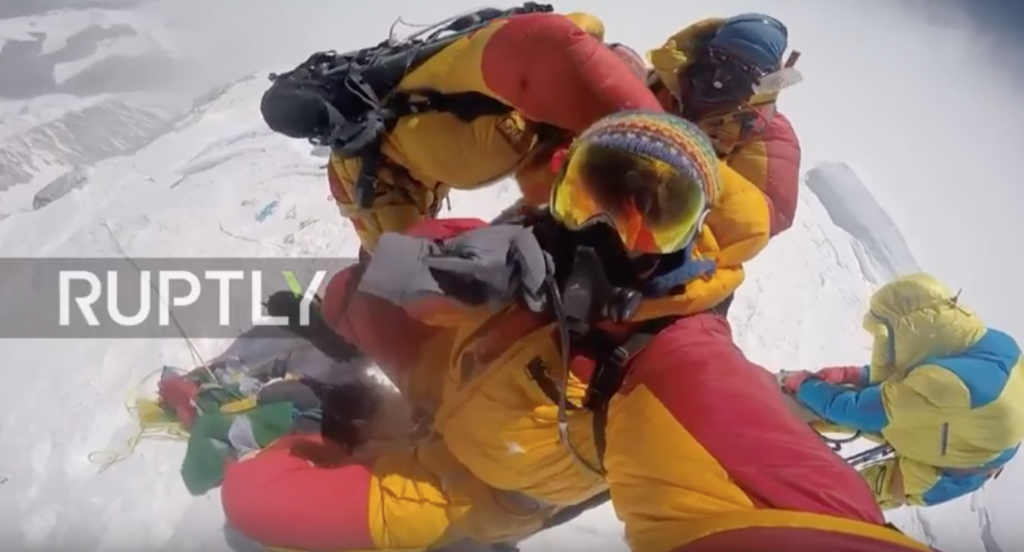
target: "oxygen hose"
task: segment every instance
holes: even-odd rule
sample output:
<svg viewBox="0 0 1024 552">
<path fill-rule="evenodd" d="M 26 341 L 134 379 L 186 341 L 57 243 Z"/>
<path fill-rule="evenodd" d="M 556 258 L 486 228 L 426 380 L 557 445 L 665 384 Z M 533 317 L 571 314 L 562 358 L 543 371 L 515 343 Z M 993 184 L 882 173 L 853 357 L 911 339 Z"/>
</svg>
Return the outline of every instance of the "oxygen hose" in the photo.
<svg viewBox="0 0 1024 552">
<path fill-rule="evenodd" d="M 551 313 L 555 318 L 559 333 L 559 346 L 561 355 L 562 375 L 559 384 L 559 396 L 557 416 L 560 440 L 566 445 L 575 460 L 590 471 L 603 477 L 606 472 L 594 466 L 583 457 L 571 442 L 568 421 L 568 387 L 571 374 L 570 370 L 571 356 L 571 337 L 569 329 L 569 321 L 564 308 L 561 291 L 554 277 L 550 275 L 545 278 L 544 283 L 549 295 Z"/>
</svg>

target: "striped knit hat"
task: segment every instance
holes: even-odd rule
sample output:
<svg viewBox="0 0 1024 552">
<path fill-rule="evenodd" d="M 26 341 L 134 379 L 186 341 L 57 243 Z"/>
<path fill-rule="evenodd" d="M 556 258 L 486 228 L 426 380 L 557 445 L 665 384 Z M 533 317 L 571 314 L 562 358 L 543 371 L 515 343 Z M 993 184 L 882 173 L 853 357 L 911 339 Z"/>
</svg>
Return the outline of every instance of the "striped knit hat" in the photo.
<svg viewBox="0 0 1024 552">
<path fill-rule="evenodd" d="M 626 175 L 631 170 L 620 161 L 613 167 L 601 163 L 601 150 L 627 154 L 616 158 L 636 159 L 638 174 L 643 174 L 643 165 L 664 176 L 652 179 L 656 193 L 647 194 L 646 201 L 656 201 L 657 205 L 644 209 L 655 219 L 648 219 L 647 224 L 654 224 L 655 240 L 664 246 L 699 231 L 703 218 L 701 212 L 716 204 L 721 194 L 721 177 L 716 153 L 708 136 L 695 125 L 679 117 L 662 112 L 624 111 L 605 117 L 584 131 L 571 146 L 562 163 L 552 196 L 552 208 L 560 211 L 564 218 L 584 219 L 601 204 L 611 209 L 618 201 L 608 204 L 595 196 L 596 203 L 591 206 L 585 190 L 589 185 L 592 193 L 603 194 L 606 202 L 613 196 L 632 195 L 629 189 L 633 186 Z M 587 165 L 591 171 L 589 178 L 582 173 Z M 647 240 L 646 246 L 651 249 L 655 245 Z M 576 182 L 590 182 L 581 188 Z M 627 237 L 626 241 L 642 240 Z M 673 186 L 669 190 L 658 186 Z"/>
<path fill-rule="evenodd" d="M 718 158 L 710 138 L 696 125 L 680 117 L 666 113 L 639 111 L 624 111 L 603 118 L 584 131 L 573 145 L 573 149 L 597 145 L 618 149 L 664 162 L 692 182 L 700 184 L 704 191 L 707 205 L 715 205 L 721 194 L 721 178 L 718 166 Z"/>
</svg>

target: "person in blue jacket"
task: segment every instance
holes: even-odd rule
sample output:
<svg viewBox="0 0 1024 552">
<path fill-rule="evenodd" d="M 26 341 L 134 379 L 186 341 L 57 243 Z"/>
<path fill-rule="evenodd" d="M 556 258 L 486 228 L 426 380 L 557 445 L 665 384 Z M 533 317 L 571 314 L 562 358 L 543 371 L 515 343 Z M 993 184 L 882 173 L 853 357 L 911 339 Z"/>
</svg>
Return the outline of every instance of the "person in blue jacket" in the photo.
<svg viewBox="0 0 1024 552">
<path fill-rule="evenodd" d="M 875 441 L 887 443 L 894 449 L 894 457 L 861 470 L 880 504 L 885 510 L 905 505 L 932 506 L 972 493 L 998 474 L 1016 454 L 1024 437 L 1024 362 L 1019 344 L 1008 334 L 989 327 L 937 278 L 921 273 L 903 276 L 883 286 L 872 296 L 863 326 L 874 338 L 870 366 L 825 368 L 816 372 L 795 372 L 782 377 L 783 388 L 800 404 L 828 424 L 863 433 Z"/>
</svg>

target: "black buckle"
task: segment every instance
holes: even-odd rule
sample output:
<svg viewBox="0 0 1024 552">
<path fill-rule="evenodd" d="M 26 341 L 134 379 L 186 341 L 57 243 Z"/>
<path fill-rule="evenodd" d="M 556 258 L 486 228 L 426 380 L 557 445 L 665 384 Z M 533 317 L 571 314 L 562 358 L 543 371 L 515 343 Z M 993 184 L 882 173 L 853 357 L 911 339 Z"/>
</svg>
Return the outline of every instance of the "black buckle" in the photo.
<svg viewBox="0 0 1024 552">
<path fill-rule="evenodd" d="M 619 345 L 610 351 L 607 358 L 607 362 L 615 368 L 625 368 L 629 361 L 633 356 L 627 348 L 623 345 Z"/>
</svg>

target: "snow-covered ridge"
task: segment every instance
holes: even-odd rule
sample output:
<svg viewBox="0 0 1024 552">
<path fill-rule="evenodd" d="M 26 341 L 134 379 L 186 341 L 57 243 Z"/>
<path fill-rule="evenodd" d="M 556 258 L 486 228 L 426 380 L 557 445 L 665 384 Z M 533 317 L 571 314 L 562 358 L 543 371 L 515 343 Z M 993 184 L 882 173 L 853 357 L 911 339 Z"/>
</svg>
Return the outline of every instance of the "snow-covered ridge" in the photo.
<svg viewBox="0 0 1024 552">
<path fill-rule="evenodd" d="M 258 113 L 259 98 L 268 83 L 254 76 L 210 94 L 173 128 L 133 155 L 108 159 L 76 174 L 76 188 L 39 211 L 19 213 L 0 221 L 0 257 L 75 257 L 166 256 L 280 257 L 285 256 L 352 257 L 359 245 L 348 223 L 341 220 L 328 194 L 322 163 L 305 143 L 285 139 L 267 130 Z M 0 436 L 3 456 L 0 530 L 13 550 L 71 549 L 96 552 L 147 549 L 169 552 L 191 549 L 223 552 L 222 516 L 216 492 L 198 499 L 191 498 L 180 481 L 179 467 L 186 446 L 178 442 L 143 442 L 135 454 L 103 471 L 88 460 L 90 452 L 121 448 L 134 423 L 120 401 L 145 376 L 162 365 L 190 366 L 192 361 L 183 343 L 164 340 L 0 340 L 0 354 L 13 369 L 0 372 Z M 858 255 L 860 243 L 834 221 L 817 194 L 803 193 L 793 229 L 777 237 L 750 266 L 730 315 L 737 341 L 749 357 L 771 369 L 807 369 L 834 363 L 863 362 L 869 346 L 859 324 L 872 284 Z M 987 525 L 986 495 L 925 511 L 903 510 L 890 516 L 906 531 L 949 552 L 998 552 Z M 610 507 L 603 507 L 562 528 L 536 536 L 522 547 L 523 552 L 594 550 L 625 551 L 619 523 Z M 506 182 L 483 191 L 453 194 L 451 216 L 493 217 L 518 196 L 515 185 Z M 208 359 L 226 346 L 222 340 L 198 340 L 199 352 Z M 42 396 L 53 403 L 41 409 L 35 401 Z M 1003 526 L 1015 519 L 1010 509 Z"/>
<path fill-rule="evenodd" d="M 181 108 L 181 100 L 162 87 L 176 78 L 183 66 L 171 53 L 171 35 L 149 17 L 127 9 L 141 4 L 139 0 L 57 0 L 32 4 L 6 3 L 0 14 L 14 14 L 0 21 L 0 216 L 45 205 L 60 185 L 48 186 L 69 171 L 79 170 L 103 159 L 132 152 L 165 131 L 170 120 Z M 42 202 L 34 196 L 42 192 Z"/>
<path fill-rule="evenodd" d="M 195 99 L 190 110 L 177 114 L 160 102 L 161 98 L 135 94 L 125 99 L 112 95 L 89 98 L 59 97 L 49 96 L 28 102 L 19 111 L 9 110 L 5 120 L 11 122 L 0 130 L 0 192 L 9 190 L 0 203 L 0 214 L 42 208 L 71 190 L 87 185 L 89 179 L 83 177 L 91 165 L 106 158 L 129 154 L 165 133 L 189 126 L 202 117 L 209 107 L 239 84 L 252 81 L 267 82 L 262 74 L 254 74 L 211 90 Z M 16 187 L 23 184 L 35 184 L 30 186 Z"/>
<path fill-rule="evenodd" d="M 44 14 L 62 9 L 71 8 L 83 9 L 92 8 L 115 9 L 133 8 L 144 4 L 151 0 L 4 0 L 0 5 L 0 18 L 4 19 Z"/>
<path fill-rule="evenodd" d="M 37 113 L 35 109 L 26 107 L 23 112 L 3 117 L 4 129 L 0 136 L 0 192 L 18 185 L 31 183 L 37 176 L 53 178 L 68 168 L 90 164 L 105 158 L 126 153 L 145 144 L 165 129 L 171 114 L 157 106 L 148 106 L 109 96 L 78 102 L 73 98 L 64 97 L 66 102 L 77 107 L 65 105 L 57 111 Z"/>
<path fill-rule="evenodd" d="M 850 166 L 844 163 L 822 163 L 808 171 L 804 180 L 809 190 L 815 194 L 824 206 L 833 222 L 857 240 L 855 244 L 862 271 L 874 284 L 881 284 L 899 275 L 919 271 L 919 266 L 899 228 Z"/>
<path fill-rule="evenodd" d="M 23 99 L 49 94 L 67 94 L 81 96 L 112 92 L 150 90 L 172 81 L 175 61 L 170 52 L 171 37 L 157 25 L 131 11 L 93 8 L 63 9 L 36 15 L 0 19 L 0 75 L 7 77 L 0 80 L 0 98 Z"/>
</svg>

